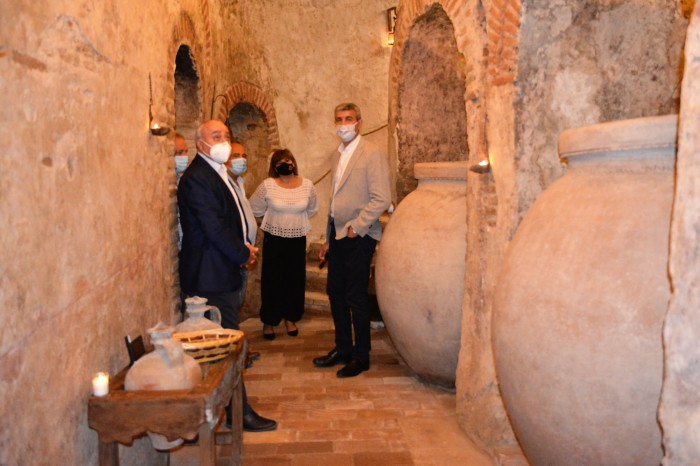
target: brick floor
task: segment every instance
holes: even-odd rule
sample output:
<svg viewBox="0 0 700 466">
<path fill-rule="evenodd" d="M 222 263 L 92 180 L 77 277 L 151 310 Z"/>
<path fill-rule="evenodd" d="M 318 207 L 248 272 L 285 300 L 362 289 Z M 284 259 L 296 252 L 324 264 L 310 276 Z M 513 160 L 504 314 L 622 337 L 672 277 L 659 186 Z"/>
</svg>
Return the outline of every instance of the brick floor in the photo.
<svg viewBox="0 0 700 466">
<path fill-rule="evenodd" d="M 494 464 L 489 457 L 476 449 L 457 426 L 453 393 L 421 383 L 397 356 L 386 330 L 372 330 L 371 370 L 351 379 L 338 379 L 335 374 L 339 367 L 320 369 L 313 367 L 312 359 L 329 351 L 333 346 L 333 324 L 329 315 L 306 315 L 298 325 L 301 333 L 296 338 L 286 335 L 283 324 L 276 329 L 277 339 L 270 341 L 262 339 L 262 327 L 258 319 L 248 319 L 241 326 L 248 336 L 253 351 L 260 351 L 261 357 L 244 375 L 251 405 L 259 414 L 278 420 L 278 428 L 275 432 L 244 433 L 243 465 L 333 466 L 338 465 L 359 466 L 390 465 L 481 466 Z M 197 447 L 187 446 L 171 453 L 171 466 L 193 466 L 197 464 Z M 230 448 L 219 447 L 220 464 L 230 457 Z"/>
</svg>

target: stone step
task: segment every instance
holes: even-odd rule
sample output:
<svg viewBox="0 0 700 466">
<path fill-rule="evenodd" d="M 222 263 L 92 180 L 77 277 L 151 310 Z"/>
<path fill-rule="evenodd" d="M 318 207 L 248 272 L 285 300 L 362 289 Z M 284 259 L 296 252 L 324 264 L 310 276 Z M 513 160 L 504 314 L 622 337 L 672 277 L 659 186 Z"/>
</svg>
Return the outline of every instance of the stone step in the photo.
<svg viewBox="0 0 700 466">
<path fill-rule="evenodd" d="M 327 275 L 327 267 L 322 268 L 324 269 L 319 269 L 318 262 L 315 264 L 306 264 L 306 291 L 309 291 L 325 293 L 326 291 Z"/>
<path fill-rule="evenodd" d="M 328 297 L 325 292 L 306 291 L 305 296 L 305 312 L 315 315 L 330 315 L 330 302 Z"/>
</svg>

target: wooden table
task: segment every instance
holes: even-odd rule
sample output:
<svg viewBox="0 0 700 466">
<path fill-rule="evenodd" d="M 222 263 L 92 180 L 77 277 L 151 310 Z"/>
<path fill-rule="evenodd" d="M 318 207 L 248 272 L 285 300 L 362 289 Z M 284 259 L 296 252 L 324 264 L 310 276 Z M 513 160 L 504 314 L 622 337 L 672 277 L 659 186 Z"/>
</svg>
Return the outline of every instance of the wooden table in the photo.
<svg viewBox="0 0 700 466">
<path fill-rule="evenodd" d="M 88 404 L 88 425 L 99 433 L 99 465 L 104 466 L 115 466 L 119 465 L 118 443 L 132 445 L 133 439 L 145 435 L 147 431 L 163 434 L 170 440 L 177 438 L 191 439 L 199 434 L 200 466 L 216 466 L 215 443 L 232 443 L 232 459 L 230 465 L 241 465 L 242 429 L 242 390 L 241 377 L 244 367 L 248 344 L 244 337 L 226 359 L 211 363 L 202 364 L 203 377 L 201 382 L 190 390 L 152 391 L 124 391 L 124 381 L 128 367 L 110 379 L 109 394 L 103 397 L 90 396 Z M 233 405 L 233 420 L 231 433 L 215 435 L 213 431 L 222 412 L 228 404 L 230 399 Z"/>
</svg>

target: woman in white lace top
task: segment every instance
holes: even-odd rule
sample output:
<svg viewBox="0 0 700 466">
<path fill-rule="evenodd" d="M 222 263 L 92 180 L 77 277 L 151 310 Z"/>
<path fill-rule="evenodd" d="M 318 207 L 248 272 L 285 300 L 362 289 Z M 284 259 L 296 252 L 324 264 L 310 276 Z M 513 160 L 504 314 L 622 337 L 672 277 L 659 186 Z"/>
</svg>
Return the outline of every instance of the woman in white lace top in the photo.
<svg viewBox="0 0 700 466">
<path fill-rule="evenodd" d="M 254 215 L 258 217 L 263 216 L 261 228 L 264 232 L 262 258 L 260 318 L 263 324 L 263 336 L 270 340 L 275 338 L 274 328 L 284 319 L 287 333 L 291 336 L 298 336 L 298 329 L 295 323 L 301 319 L 304 309 L 306 254 L 306 235 L 310 229 L 309 218 L 318 212 L 317 194 L 313 182 L 298 175 L 298 168 L 295 158 L 289 150 L 281 149 L 274 152 L 270 162 L 268 176 L 255 191 L 250 200 Z"/>
</svg>

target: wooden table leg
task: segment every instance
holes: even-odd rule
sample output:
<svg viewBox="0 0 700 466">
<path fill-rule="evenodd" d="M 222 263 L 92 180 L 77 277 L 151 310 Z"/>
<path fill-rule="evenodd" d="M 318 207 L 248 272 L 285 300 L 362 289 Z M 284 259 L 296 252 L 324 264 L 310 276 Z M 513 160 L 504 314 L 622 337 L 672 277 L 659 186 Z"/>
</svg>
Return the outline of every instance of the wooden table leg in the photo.
<svg viewBox="0 0 700 466">
<path fill-rule="evenodd" d="M 213 436 L 212 427 L 206 422 L 205 422 L 199 426 L 199 441 L 198 439 L 200 458 L 200 466 L 216 466 L 216 448 Z"/>
<path fill-rule="evenodd" d="M 98 448 L 99 460 L 99 466 L 119 466 L 118 445 L 116 442 L 105 443 L 100 440 Z"/>
<path fill-rule="evenodd" d="M 234 389 L 232 400 L 232 419 L 231 434 L 232 438 L 231 445 L 232 449 L 231 460 L 231 466 L 242 466 L 243 422 L 242 397 L 242 377 Z"/>
</svg>

